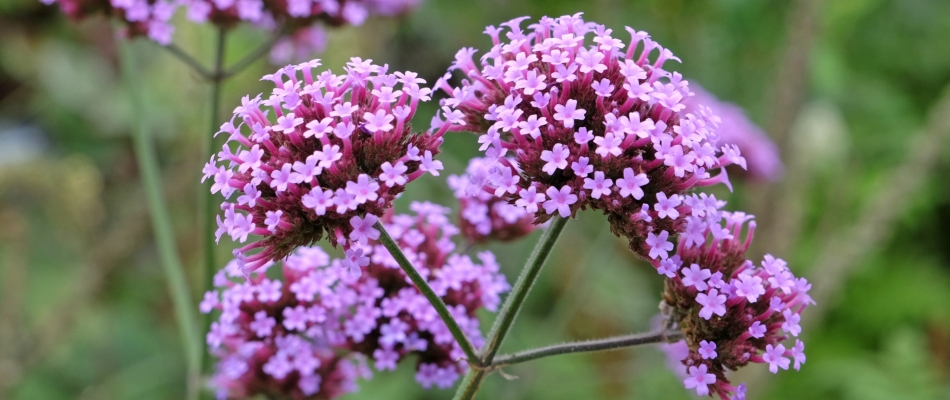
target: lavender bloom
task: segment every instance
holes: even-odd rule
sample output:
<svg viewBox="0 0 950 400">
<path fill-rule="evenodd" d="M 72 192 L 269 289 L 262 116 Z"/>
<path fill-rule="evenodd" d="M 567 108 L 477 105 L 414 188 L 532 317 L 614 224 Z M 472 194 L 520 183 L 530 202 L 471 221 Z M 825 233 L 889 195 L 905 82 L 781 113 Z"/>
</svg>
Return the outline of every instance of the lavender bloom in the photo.
<svg viewBox="0 0 950 400">
<path fill-rule="evenodd" d="M 807 295 L 811 285 L 803 278 L 794 278 L 783 260 L 768 256 L 759 268 L 743 256 L 753 240 L 755 224 L 746 213 L 718 211 L 721 204 L 711 203 L 708 208 L 692 207 L 689 223 L 699 226 L 688 229 L 702 232 L 702 240 L 696 242 L 681 235 L 676 250 L 680 265 L 653 259 L 653 264 L 660 274 L 667 277 L 663 301 L 673 312 L 666 316 L 685 333 L 686 340 L 665 347 L 688 349 L 688 355 L 675 355 L 688 370 L 685 376 L 681 367 L 676 368 L 687 388 L 695 389 L 699 395 L 717 395 L 724 400 L 733 396 L 744 397 L 744 386 L 734 387 L 725 376 L 727 370 L 735 370 L 751 362 L 768 364 L 770 371 L 774 373 L 781 369 L 788 369 L 793 359 L 797 370 L 805 361 L 804 344 L 798 339 L 793 347 L 781 343 L 800 333 L 800 314 L 814 301 Z M 739 239 L 747 222 L 749 227 L 744 239 Z M 695 216 L 700 209 L 703 214 L 702 219 Z M 676 274 L 669 274 L 671 267 L 678 270 Z"/>
<path fill-rule="evenodd" d="M 319 25 L 313 25 L 298 30 L 287 36 L 282 38 L 275 43 L 271 50 L 269 57 L 270 63 L 274 65 L 285 65 L 289 63 L 297 63 L 309 60 L 315 55 L 322 54 L 326 47 L 327 39 L 327 35 L 325 29 Z"/>
<path fill-rule="evenodd" d="M 749 120 L 742 109 L 735 104 L 719 100 L 713 95 L 694 83 L 691 88 L 695 95 L 684 100 L 685 112 L 698 112 L 701 106 L 709 107 L 716 116 L 720 118 L 719 128 L 717 132 L 721 143 L 735 145 L 740 149 L 748 164 L 748 176 L 753 179 L 775 181 L 782 175 L 783 166 L 779 154 L 777 146 L 762 129 Z"/>
<path fill-rule="evenodd" d="M 268 262 L 284 258 L 299 246 L 309 245 L 330 234 L 332 245 L 341 245 L 348 251 L 354 242 L 374 238 L 375 228 L 357 225 L 371 216 L 381 217 L 405 186 L 426 172 L 437 174 L 438 165 L 430 159 L 442 142 L 441 134 L 413 133 L 409 123 L 419 102 L 429 100 L 430 90 L 421 86 L 424 81 L 411 72 L 387 73 L 387 67 L 374 65 L 371 61 L 352 58 L 346 69 L 346 75 L 334 75 L 330 70 L 315 74 L 312 69 L 320 65 L 318 60 L 283 68 L 263 78 L 275 83 L 276 87 L 268 98 L 245 96 L 230 121 L 223 124 L 220 132 L 229 135 L 228 144 L 204 166 L 204 179 L 214 178 L 212 193 L 221 192 L 225 199 L 221 206 L 225 217 L 219 220 L 218 236 L 228 233 L 233 240 L 245 242 L 250 234 L 261 237 L 234 251 L 245 272 L 251 272 Z M 238 195 L 235 203 L 228 201 L 236 191 Z M 391 165 L 397 165 L 401 168 L 394 173 Z"/>
<path fill-rule="evenodd" d="M 662 69 L 667 60 L 679 61 L 671 52 L 650 39 L 648 34 L 627 28 L 633 39 L 628 44 L 613 37 L 611 28 L 585 21 L 578 14 L 556 18 L 543 17 L 523 31 L 521 25 L 527 16 L 485 30 L 495 45 L 476 63 L 472 58 L 476 50 L 467 47 L 459 51 L 449 73 L 434 86 L 451 96 L 440 101 L 443 110 L 433 121 L 433 131 L 460 130 L 480 133 L 485 168 L 491 172 L 470 183 L 475 194 L 481 187 L 517 207 L 521 191 L 533 189 L 543 201 L 524 204 L 525 211 L 534 213 L 538 223 L 548 220 L 555 213 L 565 218 L 589 207 L 606 212 L 614 232 L 629 238 L 631 249 L 644 258 L 666 257 L 667 251 L 652 249 L 662 231 L 673 237 L 684 229 L 689 211 L 687 191 L 695 187 L 729 182 L 724 167 L 733 164 L 746 164 L 736 148 L 718 148 L 717 119 L 706 106 L 687 113 L 683 101 L 693 94 L 680 74 Z M 458 86 L 452 86 L 448 81 L 456 69 L 465 75 Z"/>
<path fill-rule="evenodd" d="M 292 31 L 310 26 L 315 22 L 320 21 L 332 26 L 351 25 L 362 25 L 370 15 L 395 15 L 405 12 L 418 4 L 417 0 L 296 0 L 276 1 L 254 0 L 179 0 L 188 10 L 188 17 L 191 21 L 199 23 L 211 22 L 218 25 L 231 26 L 240 22 L 246 22 L 264 28 L 273 28 L 279 23 L 284 25 Z"/>
<path fill-rule="evenodd" d="M 58 4 L 62 12 L 72 19 L 79 20 L 96 13 L 104 13 L 114 15 L 126 24 L 121 34 L 126 37 L 146 36 L 162 45 L 170 44 L 175 28 L 169 23 L 178 7 L 178 3 L 168 0 L 39 0 L 46 5 Z"/>
<path fill-rule="evenodd" d="M 535 230 L 534 211 L 528 212 L 522 204 L 533 201 L 533 205 L 536 212 L 541 194 L 526 191 L 513 205 L 484 190 L 478 190 L 473 193 L 468 193 L 470 181 L 489 173 L 482 158 L 475 158 L 470 161 L 465 174 L 460 176 L 453 175 L 448 177 L 448 182 L 460 204 L 459 223 L 463 237 L 470 243 L 480 243 L 489 240 L 511 241 L 522 237 Z M 518 190 L 517 181 L 520 176 L 511 174 L 507 169 L 496 175 L 500 177 L 498 190 Z"/>
<path fill-rule="evenodd" d="M 394 369 L 399 361 L 411 356 L 417 364 L 417 379 L 423 387 L 450 387 L 467 368 L 462 351 L 434 309 L 410 281 L 386 249 L 374 239 L 363 244 L 355 244 L 353 249 L 368 258 L 364 273 L 358 277 L 348 272 L 347 259 L 332 259 L 320 248 L 301 247 L 283 261 L 281 269 L 282 281 L 271 281 L 265 275 L 271 263 L 250 274 L 245 282 L 237 259 L 215 276 L 216 290 L 206 294 L 201 306 L 203 313 L 218 309 L 221 313 L 206 337 L 211 351 L 220 360 L 211 383 L 222 398 L 244 397 L 262 393 L 277 397 L 299 399 L 334 398 L 356 389 L 355 379 L 370 376 L 367 361 L 380 371 Z M 448 220 L 449 209 L 429 203 L 413 203 L 410 207 L 416 215 L 388 215 L 382 219 L 386 227 L 414 265 L 443 299 L 473 344 L 478 348 L 484 343 L 476 312 L 481 307 L 495 312 L 500 302 L 500 294 L 510 288 L 491 252 L 478 253 L 477 260 L 456 253 L 451 237 L 459 231 Z"/>
</svg>

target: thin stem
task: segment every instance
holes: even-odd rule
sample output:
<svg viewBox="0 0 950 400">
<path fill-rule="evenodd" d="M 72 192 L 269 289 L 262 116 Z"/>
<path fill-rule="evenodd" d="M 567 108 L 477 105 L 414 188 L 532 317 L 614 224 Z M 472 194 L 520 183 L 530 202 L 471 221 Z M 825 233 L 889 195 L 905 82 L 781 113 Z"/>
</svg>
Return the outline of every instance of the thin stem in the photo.
<svg viewBox="0 0 950 400">
<path fill-rule="evenodd" d="M 220 118 L 220 112 L 221 92 L 224 80 L 222 73 L 224 64 L 226 28 L 219 28 L 217 34 L 213 76 L 211 80 L 212 86 L 210 104 L 210 125 L 209 130 L 202 141 L 204 159 L 209 159 L 214 152 L 214 136 L 217 131 Z M 204 255 L 204 287 L 206 291 L 213 289 L 213 278 L 218 266 L 215 259 L 214 221 L 215 209 L 210 187 L 213 182 L 209 182 L 200 185 L 200 196 L 202 200 L 202 216 Z M 203 351 L 203 370 L 207 370 L 211 363 L 209 351 Z M 211 315 L 209 313 L 205 318 L 204 328 L 208 329 L 212 321 Z"/>
<path fill-rule="evenodd" d="M 508 297 L 502 307 L 498 317 L 488 335 L 489 339 L 483 351 L 482 360 L 486 365 L 492 361 L 500 346 L 517 316 L 553 247 L 569 219 L 555 216 L 552 221 L 550 227 L 546 229 L 533 251 L 515 284 L 512 292 Z"/>
<path fill-rule="evenodd" d="M 268 41 L 264 43 L 249 54 L 226 70 L 220 72 L 220 76 L 223 80 L 239 73 L 268 52 L 284 34 L 284 29 L 278 29 Z"/>
<path fill-rule="evenodd" d="M 593 340 L 566 343 L 517 352 L 513 354 L 498 356 L 491 364 L 490 369 L 496 369 L 509 365 L 521 363 L 541 358 L 558 355 L 565 354 L 612 350 L 648 344 L 660 343 L 670 341 L 678 341 L 684 337 L 681 331 L 662 331 L 657 331 L 626 335 Z"/>
<path fill-rule="evenodd" d="M 453 336 L 460 346 L 468 359 L 468 362 L 478 364 L 479 359 L 473 347 L 443 301 L 428 284 L 424 278 L 417 272 L 403 253 L 396 242 L 390 236 L 381 222 L 377 221 L 374 227 L 380 232 L 379 241 L 384 245 L 406 274 L 432 305 L 445 323 Z"/>
<path fill-rule="evenodd" d="M 518 314 L 539 273 L 558 238 L 566 225 L 568 219 L 555 216 L 537 244 L 515 284 L 512 292 L 505 301 L 493 326 L 488 335 L 489 339 L 482 351 L 480 365 L 489 365 L 493 362 L 494 357 Z M 473 369 L 467 373 L 455 396 L 456 400 L 468 400 L 473 399 L 488 371 L 481 369 Z"/>
<path fill-rule="evenodd" d="M 213 77 L 212 72 L 208 71 L 204 66 L 193 57 L 188 54 L 182 49 L 173 43 L 172 43 L 162 47 L 190 67 L 205 80 L 211 80 Z"/>
<path fill-rule="evenodd" d="M 151 138 L 144 121 L 138 73 L 132 48 L 133 44 L 127 41 L 120 41 L 121 65 L 133 108 L 135 124 L 133 138 L 134 148 L 147 198 L 156 243 L 159 253 L 159 258 L 165 272 L 182 342 L 188 375 L 187 390 L 187 399 L 196 399 L 200 386 L 201 337 L 198 330 L 197 317 L 176 246 L 172 225 L 163 195 L 160 177 L 160 170 Z"/>
</svg>

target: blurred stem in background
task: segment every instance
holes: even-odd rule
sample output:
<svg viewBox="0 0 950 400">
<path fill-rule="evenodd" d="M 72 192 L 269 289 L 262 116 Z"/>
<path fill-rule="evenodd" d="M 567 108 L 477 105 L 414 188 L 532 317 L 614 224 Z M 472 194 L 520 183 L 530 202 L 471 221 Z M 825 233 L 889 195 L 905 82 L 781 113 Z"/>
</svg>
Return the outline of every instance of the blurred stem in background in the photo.
<svg viewBox="0 0 950 400">
<path fill-rule="evenodd" d="M 553 247 L 569 219 L 555 216 L 539 240 L 515 284 L 512 291 L 506 299 L 491 330 L 488 335 L 488 341 L 482 350 L 481 365 L 491 365 L 500 346 L 514 321 Z M 469 400 L 474 398 L 484 378 L 489 371 L 485 369 L 473 369 L 466 374 L 454 397 L 457 400 L 463 399 Z"/>
<path fill-rule="evenodd" d="M 119 40 L 120 64 L 132 107 L 134 123 L 133 134 L 134 149 L 147 199 L 155 240 L 159 253 L 159 258 L 166 276 L 181 337 L 187 371 L 186 399 L 196 399 L 200 389 L 201 337 L 198 328 L 198 319 L 175 243 L 173 228 L 165 202 L 160 177 L 160 170 L 151 138 L 145 121 L 141 93 L 140 79 L 135 61 L 134 41 Z"/>
<path fill-rule="evenodd" d="M 214 156 L 214 136 L 218 130 L 218 124 L 220 116 L 221 90 L 225 79 L 224 74 L 224 59 L 227 30 L 222 27 L 218 27 L 214 59 L 214 68 L 210 78 L 211 82 L 210 113 L 209 132 L 202 138 L 203 154 L 205 160 Z M 199 195 L 202 205 L 199 215 L 203 229 L 204 261 L 204 280 L 203 291 L 213 290 L 213 278 L 217 269 L 217 264 L 215 260 L 215 229 L 214 218 L 216 214 L 214 207 L 213 197 L 210 190 L 213 180 L 199 186 Z M 212 363 L 209 352 L 204 347 L 201 371 L 208 371 Z M 213 319 L 209 312 L 205 318 L 203 326 L 207 332 Z"/>
</svg>

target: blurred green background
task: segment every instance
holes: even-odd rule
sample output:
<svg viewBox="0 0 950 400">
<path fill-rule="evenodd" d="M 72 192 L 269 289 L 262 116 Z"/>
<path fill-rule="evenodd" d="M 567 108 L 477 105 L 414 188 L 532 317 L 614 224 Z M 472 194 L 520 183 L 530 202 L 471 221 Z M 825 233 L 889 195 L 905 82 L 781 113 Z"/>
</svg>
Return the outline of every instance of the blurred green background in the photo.
<svg viewBox="0 0 950 400">
<path fill-rule="evenodd" d="M 774 183 L 737 182 L 735 193 L 713 190 L 730 201 L 729 208 L 751 210 L 760 220 L 753 255 L 771 253 L 788 259 L 795 272 L 812 280 L 819 305 L 806 312 L 805 338 L 808 360 L 800 372 L 785 371 L 773 377 L 759 364 L 738 373 L 734 380 L 747 382 L 754 399 L 950 399 L 950 140 L 950 2 L 943 0 L 719 0 L 465 1 L 429 0 L 403 19 L 372 19 L 363 26 L 332 31 L 323 64 L 337 70 L 353 55 L 420 72 L 430 83 L 443 73 L 461 46 L 489 47 L 483 28 L 521 15 L 552 16 L 578 12 L 621 33 L 626 24 L 646 31 L 685 62 L 678 70 L 722 99 L 738 104 L 780 144 L 787 170 L 782 180 Z M 184 395 L 184 362 L 166 283 L 158 261 L 131 143 L 131 109 L 119 79 L 115 44 L 107 19 L 95 18 L 76 23 L 34 0 L 0 0 L 0 399 L 178 399 Z M 648 265 L 637 261 L 609 231 L 604 217 L 589 211 L 570 223 L 502 351 L 511 351 L 553 343 L 647 330 L 657 307 L 662 280 Z M 198 202 L 202 139 L 209 123 L 209 86 L 158 46 L 142 41 L 138 45 L 148 124 L 157 141 L 167 201 L 171 209 L 178 245 L 197 300 L 202 276 Z M 505 369 L 518 380 L 489 377 L 480 399 L 674 399 L 691 397 L 664 364 L 664 356 L 653 347 L 603 353 L 559 356 Z M 451 391 L 422 391 L 405 365 L 394 373 L 379 373 L 347 399 L 450 399 Z M 228 113 L 242 95 L 271 90 L 258 77 L 275 69 L 261 60 L 225 84 L 222 111 Z M 213 28 L 185 23 L 181 15 L 175 42 L 210 65 Z M 476 152 L 474 135 L 449 135 L 442 158 L 449 173 L 459 173 Z M 412 199 L 432 199 L 456 207 L 443 179 L 427 176 L 396 204 L 403 211 Z M 492 245 L 512 282 L 538 233 L 517 243 Z M 227 61 L 235 62 L 265 40 L 265 33 L 241 26 L 228 38 Z M 415 122 L 426 127 L 435 107 L 430 103 Z M 225 260 L 230 245 L 219 247 L 218 260 Z"/>
</svg>

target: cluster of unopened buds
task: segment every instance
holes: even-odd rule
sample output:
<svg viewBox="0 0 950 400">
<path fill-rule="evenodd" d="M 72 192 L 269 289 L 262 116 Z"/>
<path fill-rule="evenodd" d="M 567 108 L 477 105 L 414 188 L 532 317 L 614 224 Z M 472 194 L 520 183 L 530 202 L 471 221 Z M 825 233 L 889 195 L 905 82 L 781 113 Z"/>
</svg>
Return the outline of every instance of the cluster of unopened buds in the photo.
<svg viewBox="0 0 950 400">
<path fill-rule="evenodd" d="M 216 290 L 207 293 L 201 305 L 201 312 L 220 311 L 207 336 L 208 345 L 220 361 L 211 383 L 220 398 L 241 398 L 262 393 L 293 398 L 332 398 L 356 390 L 356 379 L 371 377 L 368 361 L 379 371 L 393 370 L 400 361 L 412 355 L 416 365 L 416 379 L 424 387 L 451 387 L 468 366 L 459 347 L 434 309 L 413 285 L 387 250 L 378 242 L 370 241 L 358 247 L 358 255 L 332 260 L 320 247 L 301 247 L 283 261 L 278 279 L 270 279 L 265 274 L 271 263 L 246 277 L 237 261 L 233 261 L 215 277 Z M 451 239 L 459 230 L 447 220 L 450 209 L 429 203 L 413 203 L 414 215 L 387 215 L 384 219 L 386 228 L 434 290 L 441 296 L 474 345 L 480 346 L 483 342 L 475 313 L 480 307 L 495 312 L 500 302 L 500 295 L 509 288 L 492 253 L 486 251 L 477 254 L 477 260 L 454 252 L 455 246 Z M 352 264 L 358 265 L 365 273 L 351 274 Z"/>
</svg>

